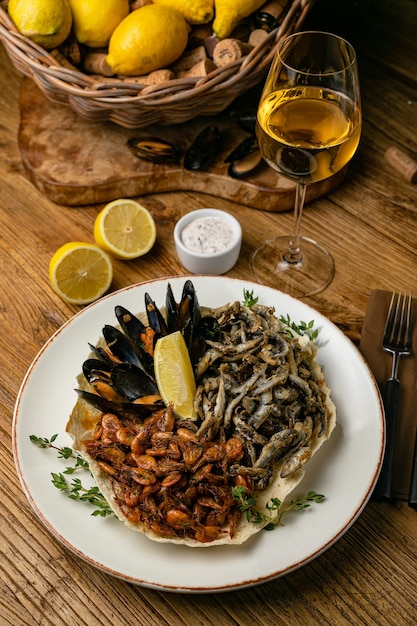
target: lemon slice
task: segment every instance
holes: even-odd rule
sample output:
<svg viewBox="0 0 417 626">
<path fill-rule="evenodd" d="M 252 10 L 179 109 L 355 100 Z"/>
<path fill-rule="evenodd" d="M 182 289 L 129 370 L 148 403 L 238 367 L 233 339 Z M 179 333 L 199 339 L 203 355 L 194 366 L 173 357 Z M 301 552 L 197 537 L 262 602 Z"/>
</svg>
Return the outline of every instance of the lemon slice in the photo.
<svg viewBox="0 0 417 626">
<path fill-rule="evenodd" d="M 69 242 L 58 249 L 51 258 L 49 266 L 49 276 L 51 285 L 54 290 L 61 298 L 70 303 L 80 305 L 91 303 L 100 297 L 109 289 L 113 275 L 112 263 L 109 255 L 94 244 L 79 242 Z"/>
<path fill-rule="evenodd" d="M 182 419 L 196 419 L 193 403 L 196 391 L 196 385 L 193 371 L 188 351 L 183 337 L 180 330 L 162 337 L 157 340 L 154 353 L 154 364 L 155 376 L 161 397 L 166 405 L 172 402 L 175 415 Z"/>
<path fill-rule="evenodd" d="M 124 260 L 134 259 L 147 253 L 155 243 L 156 237 L 156 227 L 152 216 L 146 208 L 132 199 L 117 199 L 106 205 L 96 218 L 94 226 L 94 237 L 97 244 L 115 257 Z"/>
</svg>

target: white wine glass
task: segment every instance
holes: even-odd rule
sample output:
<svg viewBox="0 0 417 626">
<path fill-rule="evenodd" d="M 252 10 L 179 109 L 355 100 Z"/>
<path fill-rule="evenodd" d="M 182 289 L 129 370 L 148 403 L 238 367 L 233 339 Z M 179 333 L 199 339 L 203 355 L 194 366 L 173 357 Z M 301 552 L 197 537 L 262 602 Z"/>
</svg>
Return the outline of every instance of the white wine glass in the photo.
<svg viewBox="0 0 417 626">
<path fill-rule="evenodd" d="M 252 254 L 251 267 L 257 281 L 274 287 L 296 297 L 306 297 L 320 292 L 328 286 L 334 276 L 334 262 L 328 251 L 316 242 L 299 234 L 307 185 L 329 178 L 347 165 L 357 149 L 361 132 L 361 115 L 360 94 L 356 54 L 351 44 L 337 35 L 318 31 L 306 31 L 292 34 L 279 43 L 264 86 L 257 112 L 257 134 L 260 151 L 265 161 L 282 176 L 296 183 L 295 204 L 292 231 L 289 236 L 280 236 L 266 241 Z"/>
</svg>

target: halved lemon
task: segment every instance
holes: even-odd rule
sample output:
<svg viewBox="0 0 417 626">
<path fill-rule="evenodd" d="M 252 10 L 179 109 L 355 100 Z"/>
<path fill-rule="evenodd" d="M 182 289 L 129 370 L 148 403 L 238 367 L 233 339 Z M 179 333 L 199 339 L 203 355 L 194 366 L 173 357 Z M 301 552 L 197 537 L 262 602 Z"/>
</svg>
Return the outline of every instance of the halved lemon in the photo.
<svg viewBox="0 0 417 626">
<path fill-rule="evenodd" d="M 59 248 L 51 258 L 49 266 L 49 277 L 52 288 L 63 300 L 73 304 L 82 305 L 91 303 L 106 293 L 110 286 L 113 276 L 113 269 L 111 260 L 108 254 L 95 244 L 80 242 L 68 242 Z"/>
<path fill-rule="evenodd" d="M 147 253 L 155 243 L 156 237 L 156 227 L 152 216 L 148 210 L 136 201 L 131 199 L 117 199 L 106 205 L 96 218 L 94 226 L 94 238 L 97 244 L 103 249 L 119 259 L 126 260 L 134 259 Z"/>
<path fill-rule="evenodd" d="M 182 419 L 196 419 L 196 417 L 193 405 L 196 389 L 195 379 L 189 354 L 185 341 L 180 330 L 162 337 L 157 340 L 154 353 L 154 364 L 155 376 L 161 397 L 166 405 L 172 402 L 175 415 Z"/>
</svg>

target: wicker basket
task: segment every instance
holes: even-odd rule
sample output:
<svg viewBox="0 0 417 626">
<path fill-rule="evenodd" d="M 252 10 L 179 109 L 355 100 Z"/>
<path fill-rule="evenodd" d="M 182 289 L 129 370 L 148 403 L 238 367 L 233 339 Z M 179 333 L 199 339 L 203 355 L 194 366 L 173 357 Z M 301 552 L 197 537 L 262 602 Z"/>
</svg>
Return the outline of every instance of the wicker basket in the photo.
<svg viewBox="0 0 417 626">
<path fill-rule="evenodd" d="M 315 0 L 289 0 L 281 18 L 281 24 L 270 33 L 263 43 L 255 47 L 241 60 L 217 69 L 203 78 L 178 78 L 157 85 L 143 86 L 120 79 L 92 76 L 77 70 L 61 66 L 51 54 L 16 31 L 6 11 L 0 7 L 0 38 L 15 68 L 23 74 L 32 78 L 47 98 L 55 102 L 67 104 L 81 117 L 94 121 L 110 121 L 125 128 L 137 128 L 156 123 L 167 124 L 181 123 L 200 115 L 212 115 L 224 110 L 234 99 L 256 85 L 265 77 L 279 41 L 299 28 Z"/>
</svg>

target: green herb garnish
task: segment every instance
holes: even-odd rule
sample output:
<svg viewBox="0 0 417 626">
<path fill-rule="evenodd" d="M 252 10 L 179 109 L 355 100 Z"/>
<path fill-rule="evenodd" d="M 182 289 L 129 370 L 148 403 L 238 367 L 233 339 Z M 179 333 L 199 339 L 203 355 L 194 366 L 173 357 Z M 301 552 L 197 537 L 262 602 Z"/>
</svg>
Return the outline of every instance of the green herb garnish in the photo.
<svg viewBox="0 0 417 626">
<path fill-rule="evenodd" d="M 52 479 L 52 484 L 58 489 L 67 493 L 68 498 L 91 503 L 97 508 L 92 512 L 92 516 L 98 516 L 105 517 L 114 514 L 107 501 L 96 486 L 89 488 L 84 487 L 80 478 L 73 478 L 71 482 L 68 482 L 64 474 L 69 475 L 79 470 L 89 470 L 89 465 L 81 456 L 77 454 L 69 447 L 59 447 L 54 444 L 58 435 L 54 434 L 50 439 L 38 437 L 34 435 L 30 435 L 30 440 L 39 447 L 44 449 L 49 448 L 56 450 L 58 458 L 68 460 L 72 460 L 74 464 L 65 468 L 62 473 L 51 473 Z"/>
<path fill-rule="evenodd" d="M 256 501 L 253 493 L 246 493 L 246 489 L 243 487 L 232 487 L 232 494 L 235 500 L 239 505 L 241 511 L 246 513 L 246 517 L 247 521 L 257 524 L 264 524 L 263 530 L 272 530 L 278 526 L 283 526 L 283 517 L 291 511 L 301 511 L 311 506 L 311 502 L 321 503 L 324 500 L 325 496 L 314 491 L 310 491 L 305 497 L 301 497 L 291 501 L 283 508 L 282 502 L 277 498 L 273 498 L 265 505 L 266 513 L 256 509 Z"/>
<path fill-rule="evenodd" d="M 300 335 L 307 335 L 311 341 L 315 341 L 318 337 L 319 331 L 318 329 L 314 329 L 314 322 L 313 320 L 307 323 L 302 321 L 298 324 L 292 322 L 288 314 L 285 316 L 281 315 L 279 319 L 283 323 L 288 327 L 287 331 L 291 334 L 290 328 L 291 329 Z"/>
<path fill-rule="evenodd" d="M 52 482 L 55 487 L 62 491 L 67 492 L 68 497 L 74 500 L 86 501 L 92 504 L 97 508 L 92 512 L 92 516 L 98 516 L 105 517 L 113 514 L 113 512 L 110 508 L 107 501 L 96 486 L 92 487 L 88 489 L 83 486 L 81 480 L 78 478 L 74 478 L 69 484 L 62 473 L 51 473 L 52 477 Z"/>
<path fill-rule="evenodd" d="M 258 302 L 258 297 L 255 297 L 254 294 L 253 290 L 250 291 L 246 289 L 243 289 L 243 297 L 244 295 L 243 305 L 249 308 Z"/>
</svg>

